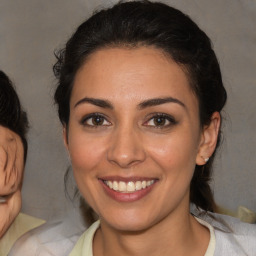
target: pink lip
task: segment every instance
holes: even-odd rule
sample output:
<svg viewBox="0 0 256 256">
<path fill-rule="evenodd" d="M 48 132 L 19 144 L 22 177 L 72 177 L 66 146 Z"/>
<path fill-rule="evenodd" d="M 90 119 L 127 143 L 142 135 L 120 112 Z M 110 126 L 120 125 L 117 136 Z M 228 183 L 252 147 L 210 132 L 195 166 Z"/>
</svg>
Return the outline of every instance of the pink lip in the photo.
<svg viewBox="0 0 256 256">
<path fill-rule="evenodd" d="M 103 180 L 103 179 L 99 179 L 99 180 L 103 187 L 105 192 L 109 196 L 113 199 L 119 202 L 133 202 L 141 199 L 147 195 L 151 192 L 156 182 L 152 184 L 152 185 L 141 190 L 129 193 L 125 193 L 119 192 L 109 188 L 103 181 Z M 112 178 L 104 179 L 105 180 L 109 180 L 126 181 L 147 180 L 151 180 L 153 179 L 149 179 L 141 178 L 139 180 L 137 176 L 137 178 L 129 179 L 123 178 L 122 180 L 119 176 L 118 180 L 117 178 L 110 177 Z"/>
<path fill-rule="evenodd" d="M 138 181 L 144 181 L 142 180 L 148 181 L 153 180 L 157 180 L 156 178 L 150 177 L 152 178 L 148 177 L 149 178 L 136 176 L 131 177 L 127 177 L 113 176 L 105 176 L 103 177 L 98 178 L 101 180 L 116 181 L 122 181 L 127 182 L 131 181 L 135 182 Z"/>
</svg>

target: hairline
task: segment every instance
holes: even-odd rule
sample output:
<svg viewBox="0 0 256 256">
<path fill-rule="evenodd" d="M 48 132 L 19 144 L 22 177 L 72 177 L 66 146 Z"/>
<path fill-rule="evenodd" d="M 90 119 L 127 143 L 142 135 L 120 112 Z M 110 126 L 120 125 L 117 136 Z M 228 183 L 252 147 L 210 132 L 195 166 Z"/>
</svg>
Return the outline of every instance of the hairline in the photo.
<svg viewBox="0 0 256 256">
<path fill-rule="evenodd" d="M 86 62 L 90 60 L 91 56 L 95 53 L 106 49 L 121 49 L 134 50 L 136 49 L 146 47 L 144 48 L 149 48 L 157 50 L 163 54 L 167 61 L 171 60 L 174 62 L 181 68 L 185 75 L 188 81 L 189 87 L 189 88 L 196 98 L 198 102 L 199 114 L 200 125 L 202 126 L 203 124 L 200 113 L 200 99 L 196 89 L 195 83 L 190 66 L 175 60 L 171 53 L 170 53 L 162 47 L 155 45 L 157 44 L 151 43 L 151 44 L 143 41 L 139 41 L 134 43 L 131 42 L 119 41 L 117 42 L 112 42 L 104 44 L 97 46 L 88 53 L 83 55 L 87 55 L 82 57 L 81 58 L 81 62 L 79 65 L 78 69 L 75 71 L 71 85 L 71 87 L 69 99 L 69 115 L 70 117 L 70 101 L 75 81 L 75 79 L 78 73 L 86 63 Z M 68 125 L 69 121 L 69 117 L 68 118 L 66 125 Z"/>
</svg>

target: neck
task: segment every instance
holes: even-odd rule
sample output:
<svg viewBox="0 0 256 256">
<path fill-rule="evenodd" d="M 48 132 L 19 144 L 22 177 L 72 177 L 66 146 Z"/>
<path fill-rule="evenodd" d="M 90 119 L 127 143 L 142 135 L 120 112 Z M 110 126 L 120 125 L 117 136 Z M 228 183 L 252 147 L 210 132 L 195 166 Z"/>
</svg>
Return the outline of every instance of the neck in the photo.
<svg viewBox="0 0 256 256">
<path fill-rule="evenodd" d="M 164 219 L 145 230 L 138 232 L 128 232 L 116 230 L 103 221 L 101 223 L 101 227 L 96 233 L 94 241 L 94 256 L 113 256 L 117 255 L 130 256 L 142 256 L 146 255 L 148 256 L 159 255 L 163 256 L 168 255 L 168 256 L 191 255 L 203 255 L 207 249 L 210 237 L 208 229 L 204 227 L 196 221 L 194 217 L 189 214 L 187 210 L 187 214 L 173 213 Z"/>
</svg>

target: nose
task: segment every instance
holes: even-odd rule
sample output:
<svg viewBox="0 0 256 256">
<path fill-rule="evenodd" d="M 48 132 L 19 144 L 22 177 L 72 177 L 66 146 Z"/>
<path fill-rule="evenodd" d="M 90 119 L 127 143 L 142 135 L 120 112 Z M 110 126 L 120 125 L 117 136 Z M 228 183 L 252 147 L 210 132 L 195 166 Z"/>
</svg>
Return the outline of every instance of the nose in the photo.
<svg viewBox="0 0 256 256">
<path fill-rule="evenodd" d="M 112 135 L 110 140 L 111 140 L 107 155 L 109 161 L 117 165 L 122 168 L 129 168 L 135 165 L 144 161 L 146 157 L 146 155 L 144 149 L 142 140 L 140 139 L 140 135 L 133 129 L 125 128 L 121 128 L 123 129 L 116 130 Z"/>
</svg>

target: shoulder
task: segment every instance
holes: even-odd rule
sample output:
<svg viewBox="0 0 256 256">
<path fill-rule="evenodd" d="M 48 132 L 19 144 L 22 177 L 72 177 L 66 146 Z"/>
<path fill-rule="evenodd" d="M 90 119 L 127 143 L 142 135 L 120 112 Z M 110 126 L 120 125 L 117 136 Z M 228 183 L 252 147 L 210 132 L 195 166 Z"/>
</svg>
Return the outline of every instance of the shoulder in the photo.
<svg viewBox="0 0 256 256">
<path fill-rule="evenodd" d="M 15 219 L 11 226 L 9 228 L 5 235 L 0 239 L 0 255 L 7 255 L 10 249 L 18 238 L 22 236 L 23 234 L 36 227 L 42 225 L 45 221 L 22 213 L 19 213 L 19 214 Z"/>
<path fill-rule="evenodd" d="M 40 219 L 23 213 L 19 213 L 19 214 L 15 220 L 14 224 L 16 229 L 20 231 L 18 232 L 22 232 L 21 235 L 28 231 L 45 223 L 45 220 Z"/>
<path fill-rule="evenodd" d="M 84 255 L 91 256 L 93 255 L 93 239 L 97 229 L 98 229 L 100 225 L 100 221 L 99 220 L 95 222 L 82 234 L 82 235 L 77 242 L 69 255 L 70 256 Z"/>
<path fill-rule="evenodd" d="M 13 247 L 9 255 L 10 256 L 22 255 L 31 256 L 37 256 L 41 255 L 48 256 L 62 256 L 69 255 L 70 252 L 83 232 L 86 228 L 85 226 L 74 218 L 64 218 L 61 220 L 57 220 L 46 223 L 41 226 L 30 231 L 25 234 L 20 238 L 18 240 Z"/>
<path fill-rule="evenodd" d="M 225 255 L 242 256 L 245 255 L 256 255 L 256 224 L 250 224 L 242 222 L 239 219 L 224 215 L 218 214 L 209 213 L 209 214 L 198 216 L 213 226 L 216 240 L 216 244 L 215 255 L 224 255 L 226 253 Z"/>
</svg>

